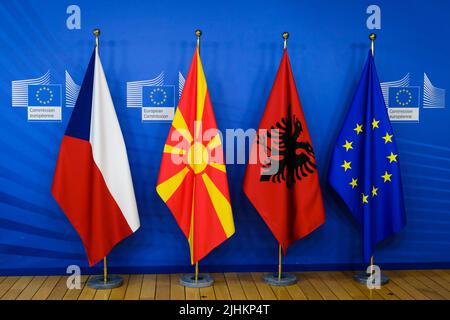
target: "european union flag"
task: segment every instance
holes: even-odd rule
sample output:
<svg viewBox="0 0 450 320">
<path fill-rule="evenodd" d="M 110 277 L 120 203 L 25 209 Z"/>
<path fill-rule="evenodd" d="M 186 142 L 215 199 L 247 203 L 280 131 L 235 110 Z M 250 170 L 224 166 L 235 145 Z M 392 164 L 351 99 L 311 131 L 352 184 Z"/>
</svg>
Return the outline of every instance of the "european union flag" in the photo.
<svg viewBox="0 0 450 320">
<path fill-rule="evenodd" d="M 28 106 L 39 107 L 62 107 L 61 94 L 61 85 L 28 85 Z"/>
<path fill-rule="evenodd" d="M 174 86 L 145 86 L 142 88 L 143 100 L 142 98 L 143 103 L 143 107 L 175 107 L 175 90 Z"/>
<path fill-rule="evenodd" d="M 401 108 L 412 107 L 419 108 L 419 103 L 420 87 L 390 87 L 388 92 L 389 94 L 389 107 L 397 107 Z"/>
<path fill-rule="evenodd" d="M 405 226 L 406 222 L 398 154 L 394 138 L 394 134 L 390 123 L 372 55 L 369 50 L 369 55 L 351 105 L 335 145 L 329 170 L 328 181 L 343 200 L 357 221 L 362 225 L 363 233 L 363 255 L 365 264 L 369 262 L 377 243 L 389 236 L 397 232 Z"/>
</svg>

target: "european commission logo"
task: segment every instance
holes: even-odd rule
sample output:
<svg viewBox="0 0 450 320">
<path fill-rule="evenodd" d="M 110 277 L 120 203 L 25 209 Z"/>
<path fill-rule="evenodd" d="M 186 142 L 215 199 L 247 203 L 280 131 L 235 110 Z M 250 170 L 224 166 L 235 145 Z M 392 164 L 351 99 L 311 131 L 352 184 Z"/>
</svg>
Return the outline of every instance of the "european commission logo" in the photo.
<svg viewBox="0 0 450 320">
<path fill-rule="evenodd" d="M 65 90 L 63 98 L 62 84 L 50 84 L 50 69 L 42 76 L 37 78 L 22 80 L 16 80 L 12 81 L 12 106 L 27 108 L 27 117 L 28 121 L 62 121 L 62 111 L 63 99 L 65 96 L 65 101 L 66 107 L 74 107 L 80 90 L 80 86 L 76 84 L 66 69 L 65 74 Z"/>
<path fill-rule="evenodd" d="M 175 108 L 175 86 L 144 86 L 142 91 L 143 97 L 143 107 L 167 108 Z"/>
<path fill-rule="evenodd" d="M 62 103 L 61 98 L 61 85 L 28 85 L 28 105 L 31 107 L 61 107 Z"/>
<path fill-rule="evenodd" d="M 407 73 L 402 79 L 396 81 L 381 83 L 381 87 L 388 111 L 389 116 L 391 121 L 396 122 L 414 122 L 418 123 L 420 119 L 420 109 L 421 105 L 425 109 L 440 109 L 445 108 L 445 89 L 435 87 L 425 72 L 423 76 L 423 93 L 420 86 L 411 86 L 411 74 Z"/>
<path fill-rule="evenodd" d="M 157 77 L 147 80 L 127 82 L 127 108 L 141 108 L 141 119 L 143 122 L 158 121 L 172 121 L 174 116 L 176 104 L 176 94 L 175 85 L 164 85 L 164 72 L 161 72 Z M 178 83 L 179 88 L 178 93 L 178 97 L 180 96 L 184 86 L 184 78 L 179 72 Z"/>
<path fill-rule="evenodd" d="M 22 107 L 27 108 L 27 119 L 30 121 L 61 121 L 62 117 L 61 108 L 62 104 L 61 93 L 61 84 L 50 84 L 50 71 L 47 71 L 44 75 L 38 78 L 12 81 L 12 107 Z"/>
</svg>

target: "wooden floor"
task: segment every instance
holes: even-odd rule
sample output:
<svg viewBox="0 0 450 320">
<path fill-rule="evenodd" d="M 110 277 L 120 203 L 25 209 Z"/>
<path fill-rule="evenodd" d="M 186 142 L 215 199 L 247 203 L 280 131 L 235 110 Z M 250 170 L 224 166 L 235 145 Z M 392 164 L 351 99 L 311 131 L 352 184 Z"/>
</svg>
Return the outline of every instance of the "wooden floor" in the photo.
<svg viewBox="0 0 450 320">
<path fill-rule="evenodd" d="M 300 279 L 298 284 L 286 287 L 270 287 L 261 280 L 262 273 L 220 273 L 212 274 L 215 280 L 214 287 L 197 289 L 187 288 L 179 285 L 180 274 L 167 275 L 165 274 L 123 275 L 125 281 L 122 287 L 110 290 L 95 290 L 86 286 L 86 282 L 89 276 L 82 276 L 81 289 L 68 290 L 66 284 L 67 277 L 61 276 L 44 276 L 0 277 L 0 299 L 5 300 L 132 300 L 164 300 L 168 299 L 179 300 L 247 300 L 278 300 L 370 300 L 450 300 L 450 270 L 416 270 L 414 271 L 388 271 L 384 272 L 391 278 L 390 283 L 378 290 L 369 290 L 364 286 L 357 283 L 352 279 L 353 272 L 304 272 L 296 274 Z"/>
</svg>

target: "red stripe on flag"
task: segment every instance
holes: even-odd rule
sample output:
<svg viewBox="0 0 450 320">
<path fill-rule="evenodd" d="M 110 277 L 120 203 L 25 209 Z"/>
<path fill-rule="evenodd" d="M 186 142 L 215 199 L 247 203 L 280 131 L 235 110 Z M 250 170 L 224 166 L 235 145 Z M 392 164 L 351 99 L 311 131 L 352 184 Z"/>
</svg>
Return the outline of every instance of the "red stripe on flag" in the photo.
<svg viewBox="0 0 450 320">
<path fill-rule="evenodd" d="M 80 236 L 88 256 L 90 266 L 94 265 L 107 255 L 116 244 L 133 233 L 116 202 L 110 193 L 101 172 L 94 161 L 90 142 L 68 136 L 64 136 L 62 141 L 53 181 L 52 192 L 56 200 Z"/>
</svg>

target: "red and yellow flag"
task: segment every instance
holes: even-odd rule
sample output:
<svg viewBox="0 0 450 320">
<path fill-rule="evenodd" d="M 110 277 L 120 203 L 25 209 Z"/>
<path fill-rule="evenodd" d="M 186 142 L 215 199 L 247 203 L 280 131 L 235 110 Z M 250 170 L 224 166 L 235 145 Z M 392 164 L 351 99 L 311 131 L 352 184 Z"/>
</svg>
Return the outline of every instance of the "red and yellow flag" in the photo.
<svg viewBox="0 0 450 320">
<path fill-rule="evenodd" d="M 204 257 L 213 249 L 232 235 L 235 231 L 223 153 L 221 137 L 218 131 L 198 48 L 195 52 L 174 119 L 165 145 L 156 189 L 158 194 L 170 209 L 189 242 L 192 265 Z"/>
</svg>

